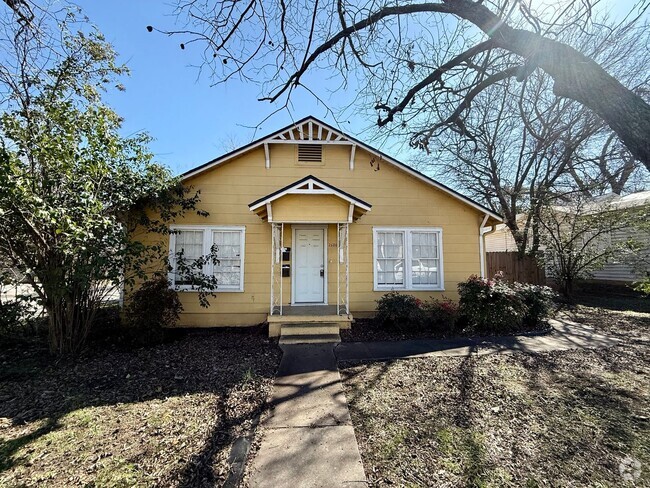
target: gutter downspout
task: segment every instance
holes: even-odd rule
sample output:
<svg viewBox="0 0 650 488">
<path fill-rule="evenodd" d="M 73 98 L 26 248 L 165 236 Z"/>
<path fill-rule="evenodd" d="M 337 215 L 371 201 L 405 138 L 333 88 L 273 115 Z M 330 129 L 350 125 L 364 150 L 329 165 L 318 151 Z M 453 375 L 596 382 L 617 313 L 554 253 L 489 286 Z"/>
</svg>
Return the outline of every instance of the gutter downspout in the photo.
<svg viewBox="0 0 650 488">
<path fill-rule="evenodd" d="M 485 214 L 479 228 L 479 242 L 480 264 L 480 272 L 481 278 L 485 278 L 486 271 L 485 268 L 485 245 L 484 236 L 489 233 L 493 232 L 496 230 L 494 226 L 484 227 L 489 218 L 489 214 Z"/>
</svg>

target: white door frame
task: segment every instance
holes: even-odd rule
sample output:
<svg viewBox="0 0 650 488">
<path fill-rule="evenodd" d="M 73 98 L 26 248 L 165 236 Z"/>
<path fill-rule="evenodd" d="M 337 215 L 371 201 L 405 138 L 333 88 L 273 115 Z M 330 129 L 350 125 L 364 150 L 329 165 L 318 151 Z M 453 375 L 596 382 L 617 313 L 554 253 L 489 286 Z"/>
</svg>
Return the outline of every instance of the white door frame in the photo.
<svg viewBox="0 0 650 488">
<path fill-rule="evenodd" d="M 306 306 L 321 305 L 321 303 L 296 303 L 295 298 L 296 294 L 295 289 L 296 280 L 295 279 L 295 256 L 297 251 L 296 242 L 296 230 L 302 230 L 323 229 L 323 262 L 324 266 L 323 293 L 323 300 L 322 305 L 328 305 L 328 234 L 327 236 L 329 224 L 320 225 L 308 224 L 292 224 L 292 241 L 291 264 L 291 306 Z"/>
</svg>

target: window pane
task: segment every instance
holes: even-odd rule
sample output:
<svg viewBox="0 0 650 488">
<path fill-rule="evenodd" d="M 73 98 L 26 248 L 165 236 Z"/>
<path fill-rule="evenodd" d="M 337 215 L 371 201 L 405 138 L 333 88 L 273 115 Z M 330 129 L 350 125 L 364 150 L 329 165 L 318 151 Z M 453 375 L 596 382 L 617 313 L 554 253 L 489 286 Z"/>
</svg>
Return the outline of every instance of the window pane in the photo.
<svg viewBox="0 0 650 488">
<path fill-rule="evenodd" d="M 377 234 L 378 258 L 403 258 L 404 254 L 404 232 L 378 232 Z"/>
<path fill-rule="evenodd" d="M 439 276 L 438 233 L 434 232 L 420 232 L 416 231 L 411 233 L 411 277 L 413 285 L 437 285 Z"/>
<path fill-rule="evenodd" d="M 398 285 L 402 286 L 404 282 L 404 232 L 377 232 L 377 285 Z"/>
<path fill-rule="evenodd" d="M 412 256 L 414 259 L 421 258 L 438 258 L 438 234 L 433 232 L 412 232 Z"/>
<path fill-rule="evenodd" d="M 217 258 L 240 258 L 240 231 L 215 231 L 213 234 L 213 242 L 217 247 Z"/>
<path fill-rule="evenodd" d="M 175 236 L 175 247 L 173 260 L 174 262 L 174 268 L 176 268 L 176 257 L 179 252 L 183 251 L 183 259 L 186 266 L 190 266 L 199 258 L 203 255 L 203 230 L 181 230 Z M 192 284 L 191 276 L 186 273 L 182 275 L 175 272 L 174 277 L 175 284 L 179 285 Z M 200 270 L 193 270 L 193 274 L 197 274 Z"/>
<path fill-rule="evenodd" d="M 214 275 L 217 279 L 217 287 L 239 289 L 241 281 L 241 231 L 213 231 L 213 244 L 217 246 L 216 253 L 218 261 L 214 266 L 213 271 Z"/>
<path fill-rule="evenodd" d="M 427 259 L 412 260 L 412 281 L 413 285 L 434 285 L 438 284 L 438 260 Z"/>
</svg>

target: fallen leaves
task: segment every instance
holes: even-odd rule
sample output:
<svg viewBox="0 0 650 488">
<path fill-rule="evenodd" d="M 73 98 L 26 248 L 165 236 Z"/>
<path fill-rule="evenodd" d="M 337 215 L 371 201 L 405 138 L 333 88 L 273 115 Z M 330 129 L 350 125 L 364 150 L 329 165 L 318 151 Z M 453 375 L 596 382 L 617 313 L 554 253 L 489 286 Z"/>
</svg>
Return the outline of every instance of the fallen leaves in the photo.
<svg viewBox="0 0 650 488">
<path fill-rule="evenodd" d="M 231 443 L 248 428 L 262 409 L 279 361 L 280 351 L 260 331 L 239 329 L 191 333 L 176 342 L 130 351 L 113 349 L 96 351 L 77 361 L 54 363 L 37 346 L 0 350 L 0 397 L 5 399 L 0 405 L 0 486 L 46 484 L 51 487 L 96 485 L 127 486 L 185 486 L 218 485 L 228 474 L 227 457 Z"/>
<path fill-rule="evenodd" d="M 350 364 L 341 371 L 352 418 L 367 475 L 373 486 L 433 485 L 443 487 L 470 486 L 620 486 L 625 480 L 620 476 L 636 476 L 637 486 L 650 485 L 649 471 L 629 469 L 629 458 L 645 466 L 650 465 L 650 392 L 647 381 L 650 376 L 650 351 L 648 337 L 650 330 L 650 314 L 579 306 L 570 311 L 571 319 L 594 327 L 596 332 L 615 335 L 624 340 L 621 345 L 607 349 L 579 350 L 539 354 L 517 354 L 470 357 L 423 358 L 388 362 Z"/>
</svg>

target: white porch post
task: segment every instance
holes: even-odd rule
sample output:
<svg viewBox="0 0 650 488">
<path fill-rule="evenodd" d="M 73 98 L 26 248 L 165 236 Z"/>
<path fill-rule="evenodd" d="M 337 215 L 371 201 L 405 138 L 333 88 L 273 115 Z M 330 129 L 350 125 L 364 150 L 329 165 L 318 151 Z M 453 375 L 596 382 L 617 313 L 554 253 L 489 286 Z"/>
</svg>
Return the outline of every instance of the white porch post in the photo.
<svg viewBox="0 0 650 488">
<path fill-rule="evenodd" d="M 280 271 L 279 276 L 280 274 L 280 315 L 282 315 L 282 299 L 284 298 L 284 294 L 282 291 L 282 284 L 284 281 L 282 278 L 282 251 L 284 251 L 284 222 L 280 226 L 280 248 L 278 251 L 278 266 L 280 267 Z"/>
<path fill-rule="evenodd" d="M 345 314 L 349 314 L 349 223 L 337 223 L 337 242 L 338 246 L 337 269 L 337 315 L 341 315 L 342 310 L 345 310 Z M 342 270 L 344 274 L 344 290 L 342 290 Z"/>
<path fill-rule="evenodd" d="M 283 229 L 284 225 L 279 223 L 271 223 L 271 272 L 270 305 L 270 316 L 277 312 L 282 316 L 282 284 L 281 253 L 283 242 Z"/>
<path fill-rule="evenodd" d="M 346 223 L 345 226 L 345 248 L 346 256 L 345 260 L 346 280 L 346 314 L 348 315 L 350 314 L 349 301 L 350 303 L 349 288 L 349 224 Z"/>
<path fill-rule="evenodd" d="M 340 286 L 340 248 L 341 250 L 340 235 L 340 223 L 337 223 L 337 251 L 339 255 L 337 257 L 337 315 L 340 315 L 340 291 L 341 293 Z"/>
</svg>

